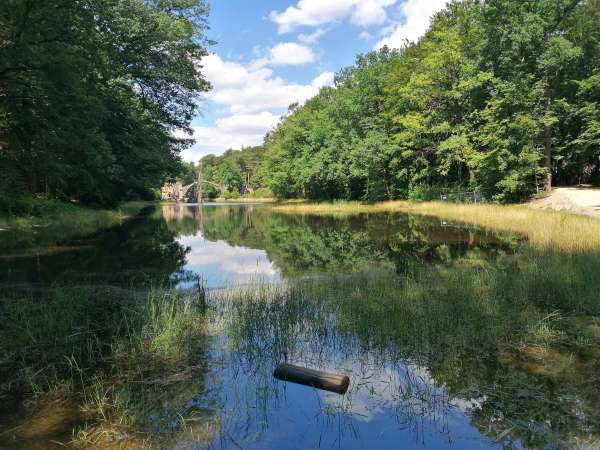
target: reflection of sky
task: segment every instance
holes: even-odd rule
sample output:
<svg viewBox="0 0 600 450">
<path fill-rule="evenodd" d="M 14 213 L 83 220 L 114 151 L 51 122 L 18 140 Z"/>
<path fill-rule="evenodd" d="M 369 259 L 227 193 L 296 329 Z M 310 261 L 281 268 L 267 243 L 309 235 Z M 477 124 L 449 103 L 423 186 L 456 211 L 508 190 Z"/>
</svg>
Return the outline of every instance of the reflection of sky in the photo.
<svg viewBox="0 0 600 450">
<path fill-rule="evenodd" d="M 181 237 L 177 239 L 180 244 L 190 248 L 184 269 L 202 277 L 208 287 L 218 287 L 243 284 L 259 280 L 270 281 L 278 281 L 281 273 L 269 259 L 265 251 L 242 247 L 232 246 L 223 241 L 210 241 L 199 235 Z"/>
<path fill-rule="evenodd" d="M 375 361 L 355 354 L 329 353 L 325 350 L 328 358 L 322 359 L 307 349 L 300 360 L 289 361 L 296 364 L 349 375 L 352 381 L 348 393 L 342 396 L 291 383 L 275 380 L 272 375 L 273 362 L 260 368 L 239 359 L 225 360 L 223 365 L 216 369 L 209 378 L 209 391 L 215 396 L 201 397 L 195 400 L 197 406 L 220 404 L 222 425 L 224 429 L 225 448 L 236 448 L 232 441 L 246 449 L 261 449 L 265 450 L 317 448 L 354 449 L 449 449 L 459 450 L 496 449 L 503 447 L 481 434 L 471 421 L 468 413 L 478 406 L 477 400 L 469 402 L 452 399 L 442 387 L 436 385 L 427 368 L 412 363 L 402 362 L 392 365 Z"/>
</svg>

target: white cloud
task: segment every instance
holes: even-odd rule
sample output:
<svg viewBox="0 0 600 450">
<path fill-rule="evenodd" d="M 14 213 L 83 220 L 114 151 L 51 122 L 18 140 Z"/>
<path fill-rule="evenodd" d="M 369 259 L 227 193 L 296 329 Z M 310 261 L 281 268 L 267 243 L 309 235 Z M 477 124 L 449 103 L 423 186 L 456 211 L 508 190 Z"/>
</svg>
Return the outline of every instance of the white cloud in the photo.
<svg viewBox="0 0 600 450">
<path fill-rule="evenodd" d="M 320 28 L 319 28 L 310 34 L 301 34 L 298 36 L 298 40 L 303 43 L 308 45 L 313 44 L 317 42 L 319 38 L 326 34 L 326 31 Z"/>
<path fill-rule="evenodd" d="M 285 108 L 294 102 L 302 102 L 313 96 L 318 92 L 318 88 L 313 83 L 306 85 L 295 83 L 289 83 L 279 77 L 275 76 L 273 70 L 258 64 L 252 64 L 248 66 L 233 62 L 223 60 L 217 55 L 212 54 L 203 59 L 203 72 L 213 85 L 213 90 L 206 95 L 207 99 L 224 106 L 228 107 L 233 114 L 249 114 L 277 108 Z"/>
<path fill-rule="evenodd" d="M 317 59 L 312 50 L 308 47 L 297 43 L 280 43 L 271 49 L 269 61 L 271 65 L 301 65 L 313 62 Z"/>
<path fill-rule="evenodd" d="M 317 94 L 320 88 L 333 83 L 334 74 L 330 72 L 323 73 L 316 77 L 308 84 L 290 83 L 274 75 L 273 70 L 255 63 L 247 66 L 239 63 L 222 60 L 217 54 L 206 56 L 202 61 L 202 71 L 213 85 L 213 90 L 206 95 L 206 99 L 225 108 L 230 114 L 217 120 L 214 126 L 193 127 L 195 143 L 193 147 L 182 152 L 183 159 L 187 161 L 196 161 L 208 154 L 219 154 L 230 148 L 239 148 L 261 144 L 265 134 L 278 123 L 280 116 L 271 110 L 287 109 L 291 103 L 302 103 Z"/>
<path fill-rule="evenodd" d="M 404 19 L 401 23 L 397 23 L 383 33 L 387 35 L 377 43 L 376 48 L 380 48 L 386 45 L 393 48 L 399 48 L 403 46 L 406 40 L 415 42 L 426 32 L 429 27 L 432 16 L 446 6 L 446 0 L 406 0 L 400 7 L 400 11 Z"/>
<path fill-rule="evenodd" d="M 335 76 L 333 72 L 325 72 L 315 78 L 311 83 L 311 84 L 314 88 L 319 89 L 322 87 L 329 86 L 333 85 L 334 79 Z"/>
<path fill-rule="evenodd" d="M 218 287 L 243 284 L 253 281 L 276 281 L 280 279 L 280 272 L 264 250 L 253 249 L 244 247 L 234 247 L 223 241 L 211 241 L 206 239 L 200 234 L 180 237 L 178 241 L 185 247 L 192 248 L 186 257 L 186 264 L 185 268 L 205 277 L 208 287 Z M 163 214 L 167 217 L 173 216 L 173 205 L 163 206 Z"/>
<path fill-rule="evenodd" d="M 341 20 L 350 17 L 351 22 L 360 26 L 378 25 L 384 23 L 387 17 L 385 8 L 394 4 L 398 0 L 299 0 L 296 6 L 290 6 L 283 12 L 271 11 L 269 18 L 278 25 L 278 29 L 281 34 L 289 32 L 300 26 L 317 26 Z"/>
<path fill-rule="evenodd" d="M 372 36 L 369 32 L 365 31 L 364 31 L 359 34 L 359 38 L 364 40 L 368 40 L 372 38 Z"/>
<path fill-rule="evenodd" d="M 365 27 L 382 24 L 386 21 L 387 17 L 385 8 L 396 3 L 396 0 L 360 0 L 356 2 L 356 6 L 351 18 L 351 22 L 357 25 Z"/>
<path fill-rule="evenodd" d="M 215 126 L 209 127 L 193 127 L 193 138 L 197 141 L 193 147 L 182 152 L 183 160 L 196 162 L 204 156 L 211 154 L 220 154 L 226 150 L 231 148 L 238 149 L 261 144 L 266 133 L 274 127 L 275 127 L 279 120 L 279 116 L 273 114 L 267 111 L 254 114 L 235 114 L 227 117 L 221 118 L 216 121 Z"/>
</svg>

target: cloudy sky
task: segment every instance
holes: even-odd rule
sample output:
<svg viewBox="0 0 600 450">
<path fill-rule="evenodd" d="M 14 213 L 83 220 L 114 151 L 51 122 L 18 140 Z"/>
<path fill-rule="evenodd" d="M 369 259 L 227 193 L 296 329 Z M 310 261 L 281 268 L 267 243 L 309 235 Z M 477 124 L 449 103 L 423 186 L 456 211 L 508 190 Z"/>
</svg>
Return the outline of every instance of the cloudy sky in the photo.
<svg viewBox="0 0 600 450">
<path fill-rule="evenodd" d="M 212 83 L 213 89 L 202 102 L 201 113 L 193 122 L 196 145 L 182 154 L 185 160 L 195 162 L 207 154 L 220 154 L 230 148 L 238 148 L 260 144 L 266 132 L 277 124 L 280 117 L 291 103 L 302 102 L 316 94 L 321 87 L 332 83 L 336 71 L 353 63 L 356 55 L 386 45 L 398 48 L 406 39 L 414 41 L 427 29 L 430 17 L 445 6 L 444 0 L 211 0 L 210 30 L 208 36 L 219 43 L 210 49 L 212 54 L 202 61 L 203 72 Z"/>
</svg>

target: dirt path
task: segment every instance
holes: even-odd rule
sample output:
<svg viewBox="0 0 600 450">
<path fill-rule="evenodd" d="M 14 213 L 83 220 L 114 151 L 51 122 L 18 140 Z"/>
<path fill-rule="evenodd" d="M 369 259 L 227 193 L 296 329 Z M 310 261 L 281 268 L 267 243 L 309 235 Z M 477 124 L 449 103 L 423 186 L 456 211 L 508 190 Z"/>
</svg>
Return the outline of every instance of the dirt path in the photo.
<svg viewBox="0 0 600 450">
<path fill-rule="evenodd" d="M 544 208 L 553 209 L 559 211 L 565 211 L 600 218 L 600 189 L 592 188 L 562 187 L 553 189 L 551 196 L 530 202 L 529 205 L 534 208 Z"/>
</svg>

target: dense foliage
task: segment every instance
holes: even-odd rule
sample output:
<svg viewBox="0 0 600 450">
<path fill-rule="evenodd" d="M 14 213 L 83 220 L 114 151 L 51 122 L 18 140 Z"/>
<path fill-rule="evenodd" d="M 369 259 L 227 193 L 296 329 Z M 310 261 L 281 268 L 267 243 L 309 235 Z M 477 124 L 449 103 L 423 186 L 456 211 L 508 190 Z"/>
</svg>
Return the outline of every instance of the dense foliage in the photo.
<svg viewBox="0 0 600 450">
<path fill-rule="evenodd" d="M 209 198 L 221 197 L 230 198 L 236 198 L 242 195 L 247 195 L 268 197 L 273 194 L 264 187 L 266 183 L 263 170 L 264 148 L 259 146 L 249 147 L 239 150 L 230 149 L 220 156 L 210 155 L 204 157 L 201 161 L 203 184 L 203 196 Z M 191 164 L 185 164 L 183 176 L 181 178 L 184 185 L 190 184 L 197 179 L 199 167 Z M 191 198 L 196 198 L 195 192 L 192 192 Z"/>
<path fill-rule="evenodd" d="M 206 53 L 204 36 L 207 7 L 203 0 L 3 0 L 0 4 L 0 173 L 0 206 L 10 206 L 11 199 L 35 194 L 53 198 L 74 199 L 87 203 L 110 204 L 128 197 L 144 195 L 149 188 L 159 186 L 180 168 L 179 151 L 191 141 L 172 137 L 175 130 L 187 130 L 197 108 L 197 96 L 211 87 L 200 72 L 200 60 Z"/>
<path fill-rule="evenodd" d="M 441 186 L 446 190 L 467 188 L 480 190 L 488 197 L 500 201 L 517 201 L 550 187 L 550 183 L 600 183 L 600 6 L 599 0 L 542 0 L 534 2 L 518 0 L 467 0 L 452 2 L 433 19 L 430 29 L 420 41 L 396 51 L 386 49 L 359 56 L 354 66 L 343 70 L 336 76 L 335 87 L 325 88 L 303 106 L 293 107 L 266 140 L 265 181 L 277 196 L 288 198 L 381 200 L 399 198 L 417 198 L 437 192 L 424 187 Z"/>
</svg>

